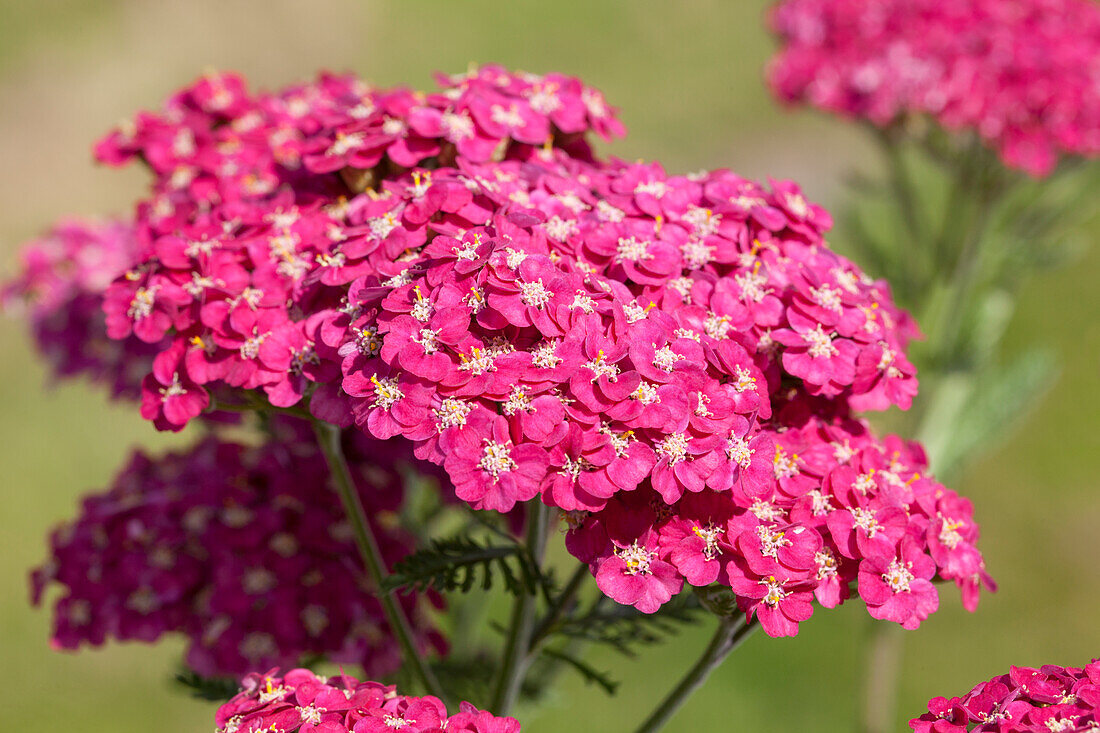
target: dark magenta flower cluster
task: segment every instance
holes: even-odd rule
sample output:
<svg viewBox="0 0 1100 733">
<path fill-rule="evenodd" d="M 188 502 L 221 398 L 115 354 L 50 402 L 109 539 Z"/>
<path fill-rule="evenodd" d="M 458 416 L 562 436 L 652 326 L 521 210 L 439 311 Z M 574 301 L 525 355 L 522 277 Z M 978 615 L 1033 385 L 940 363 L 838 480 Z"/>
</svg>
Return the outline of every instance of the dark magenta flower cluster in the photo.
<svg viewBox="0 0 1100 733">
<path fill-rule="evenodd" d="M 571 523 L 568 543 L 610 597 L 650 613 L 688 584 L 724 583 L 772 635 L 792 635 L 811 612 L 810 599 L 836 606 L 854 581 L 872 614 L 913 628 L 938 606 L 934 578 L 955 580 L 972 608 L 986 577 L 970 504 L 928 477 L 922 449 L 893 437 L 878 441 L 852 411 L 909 405 L 918 384 L 904 350 L 917 328 L 894 304 L 886 287 L 828 248 L 824 238 L 832 219 L 788 181 L 761 185 L 725 170 L 671 177 L 658 165 L 597 159 L 583 133 L 613 134 L 621 129 L 598 93 L 567 77 L 516 74 L 490 67 L 443 80 L 443 91 L 431 94 L 373 89 L 353 78 L 329 76 L 273 94 L 250 94 L 236 76 L 210 75 L 99 144 L 99 156 L 110 163 L 139 158 L 155 173 L 153 191 L 135 212 L 136 257 L 102 296 L 109 337 L 155 344 L 158 352 L 142 386 L 142 413 L 160 428 L 178 430 L 210 406 L 210 389 L 228 401 L 261 393 L 277 408 L 301 405 L 319 420 L 413 443 L 416 456 L 443 466 L 458 497 L 477 509 L 508 510 L 534 499 L 562 509 Z"/>
<path fill-rule="evenodd" d="M 912 115 L 928 115 L 948 130 L 971 130 L 997 151 L 1007 164 L 1039 177 L 1050 173 L 1062 156 L 1096 157 L 1100 152 L 1100 100 L 1097 71 L 1100 54 L 1100 6 L 1091 0 L 960 0 L 948 3 L 931 0 L 784 0 L 774 10 L 770 21 L 783 46 L 770 67 L 769 82 L 778 97 L 885 126 Z"/>
<path fill-rule="evenodd" d="M 918 733 L 1069 733 L 1100 730 L 1100 660 L 1093 660 L 1082 668 L 1047 665 L 1038 668 L 1012 667 L 1009 672 L 977 685 L 965 696 L 949 698 L 937 697 L 929 702 L 927 714 L 910 721 L 910 727 Z"/>
<path fill-rule="evenodd" d="M 217 733 L 266 733 L 273 730 L 282 733 L 387 733 L 398 730 L 410 733 L 519 733 L 521 724 L 514 718 L 495 716 L 463 701 L 458 712 L 449 715 L 442 701 L 433 696 L 415 697 L 398 694 L 394 686 L 370 681 L 361 681 L 347 675 L 325 678 L 305 669 L 292 669 L 280 677 L 277 669 L 262 675 L 254 673 L 243 678 L 241 692 L 218 709 L 216 716 Z"/>
<path fill-rule="evenodd" d="M 0 287 L 0 304 L 9 312 L 21 311 L 28 321 L 38 350 L 56 377 L 70 378 L 80 375 L 107 386 L 114 397 L 139 398 L 141 378 L 149 372 L 158 347 L 135 338 L 116 340 L 107 337 L 103 309 L 103 293 L 113 280 L 127 271 L 137 256 L 138 244 L 132 227 L 120 222 L 87 222 L 73 219 L 60 223 L 45 236 L 23 247 L 18 277 Z"/>
<path fill-rule="evenodd" d="M 257 448 L 208 437 L 188 451 L 152 458 L 137 452 L 106 492 L 85 497 L 79 517 L 52 533 L 50 560 L 32 574 L 34 602 L 39 603 L 55 588 L 53 646 L 66 649 L 102 644 L 109 638 L 150 642 L 170 632 L 188 637 L 187 665 L 204 676 L 236 676 L 275 665 L 294 665 L 321 655 L 339 663 L 361 665 L 371 676 L 389 675 L 401 665 L 400 651 L 360 562 L 336 493 L 322 489 L 327 466 L 311 435 L 293 420 L 279 423 L 275 436 Z M 405 489 L 400 469 L 416 462 L 406 449 L 359 434 L 347 435 L 347 451 L 359 492 L 370 514 L 385 559 L 395 563 L 414 548 L 414 540 L 395 525 Z M 425 651 L 445 648 L 423 611 L 424 597 L 403 593 L 399 598 L 407 613 L 417 620 L 417 641 Z"/>
</svg>

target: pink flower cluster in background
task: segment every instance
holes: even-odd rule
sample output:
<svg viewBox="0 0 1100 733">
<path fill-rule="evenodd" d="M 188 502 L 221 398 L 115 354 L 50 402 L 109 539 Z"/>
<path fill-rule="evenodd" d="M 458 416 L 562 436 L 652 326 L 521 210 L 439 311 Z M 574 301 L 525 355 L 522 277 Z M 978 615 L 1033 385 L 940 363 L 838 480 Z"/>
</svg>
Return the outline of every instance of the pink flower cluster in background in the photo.
<svg viewBox="0 0 1100 733">
<path fill-rule="evenodd" d="M 23 310 L 30 324 L 39 352 L 44 356 L 57 378 L 84 375 L 109 387 L 113 396 L 135 398 L 140 395 L 140 382 L 151 366 L 152 358 L 159 350 L 155 344 L 148 344 L 136 338 L 113 340 L 107 337 L 102 303 L 103 293 L 113 280 L 127 271 L 137 256 L 138 244 L 132 227 L 119 222 L 87 222 L 71 220 L 57 225 L 48 235 L 26 245 L 21 252 L 21 265 L 18 277 L 0 287 L 0 305 L 9 311 Z"/>
<path fill-rule="evenodd" d="M 396 729 L 410 733 L 519 733 L 521 724 L 514 718 L 495 716 L 463 701 L 458 712 L 450 715 L 441 701 L 433 696 L 415 697 L 398 694 L 394 686 L 370 681 L 360 681 L 347 675 L 325 678 L 305 669 L 292 669 L 280 678 L 276 669 L 266 674 L 251 674 L 243 679 L 241 692 L 218 709 L 216 716 L 217 733 L 262 733 L 270 730 L 288 733 L 388 733 Z"/>
<path fill-rule="evenodd" d="M 110 163 L 140 157 L 156 175 L 152 193 L 136 211 L 137 258 L 103 295 L 108 336 L 156 344 L 158 352 L 143 382 L 142 413 L 162 429 L 180 429 L 209 406 L 211 388 L 224 400 L 260 390 L 279 408 L 303 403 L 316 418 L 383 438 L 406 437 L 419 458 L 443 465 L 459 498 L 476 508 L 505 511 L 534 498 L 566 511 L 572 527 L 568 543 L 610 597 L 650 613 L 688 584 L 726 583 L 771 635 L 795 634 L 813 598 L 830 608 L 844 599 L 853 580 L 872 614 L 913 628 L 938 606 L 934 578 L 955 580 L 972 609 L 985 576 L 970 504 L 930 478 L 920 446 L 874 437 L 851 411 L 909 406 L 918 384 L 904 350 L 917 327 L 891 300 L 889 289 L 828 248 L 824 238 L 832 219 L 788 181 L 762 185 L 725 170 L 671 177 L 657 164 L 597 160 L 582 133 L 621 131 L 599 93 L 565 77 L 515 74 L 490 67 L 443 79 L 441 93 L 375 90 L 353 78 L 329 76 L 273 94 L 250 94 L 236 76 L 210 75 L 99 144 L 99 156 Z"/>
<path fill-rule="evenodd" d="M 770 85 L 782 100 L 810 105 L 885 126 L 909 115 L 929 115 L 949 130 L 972 130 L 997 151 L 1008 165 L 1041 177 L 1051 172 L 1062 155 L 1095 157 L 1100 151 L 1100 5 L 1090 0 L 982 0 L 783 0 L 770 18 L 782 46 L 769 71 Z"/>
<path fill-rule="evenodd" d="M 54 607 L 53 646 L 68 649 L 104 643 L 107 638 L 151 642 L 166 633 L 177 632 L 189 638 L 186 663 L 203 676 L 235 676 L 274 665 L 292 665 L 322 655 L 335 662 L 361 665 L 370 675 L 386 675 L 400 667 L 400 649 L 388 629 L 383 610 L 364 575 L 338 498 L 326 485 L 327 465 L 308 432 L 297 428 L 298 421 L 277 421 L 278 434 L 258 448 L 207 438 L 188 451 L 152 459 L 138 452 L 107 492 L 85 497 L 79 518 L 53 532 L 51 560 L 33 573 L 33 598 L 38 604 L 52 587 L 61 588 Z M 347 447 L 355 478 L 386 559 L 394 563 L 413 549 L 413 539 L 385 518 L 399 508 L 406 490 L 398 466 L 416 461 L 401 447 L 349 433 Z M 444 648 L 441 639 L 420 611 L 421 600 L 410 593 L 398 596 L 407 613 L 417 619 L 418 639 L 424 650 Z"/>
<path fill-rule="evenodd" d="M 950 698 L 936 697 L 929 702 L 927 714 L 910 721 L 910 727 L 918 733 L 1051 733 L 1100 730 L 1100 660 L 1094 660 L 1082 668 L 1045 665 L 1039 668 L 1012 667 L 1010 672 L 979 684 L 964 696 Z"/>
</svg>

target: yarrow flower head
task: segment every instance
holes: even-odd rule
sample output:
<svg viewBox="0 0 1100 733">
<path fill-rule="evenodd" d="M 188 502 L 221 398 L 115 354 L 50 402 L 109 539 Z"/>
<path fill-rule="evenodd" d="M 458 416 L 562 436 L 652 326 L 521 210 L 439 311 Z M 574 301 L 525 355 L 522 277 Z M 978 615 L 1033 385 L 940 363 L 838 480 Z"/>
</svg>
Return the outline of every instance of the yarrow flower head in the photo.
<svg viewBox="0 0 1100 733">
<path fill-rule="evenodd" d="M 910 727 L 918 733 L 997 733 L 1010 730 L 1025 733 L 1062 733 L 1100 730 L 1100 660 L 1093 660 L 1082 668 L 1045 665 L 1039 668 L 1012 667 L 1010 672 L 979 684 L 964 696 L 951 698 L 937 697 L 929 701 L 927 713 L 909 722 Z"/>
<path fill-rule="evenodd" d="M 87 376 L 94 382 L 107 384 L 113 396 L 138 396 L 141 377 L 148 372 L 159 348 L 135 338 L 114 340 L 107 337 L 101 297 L 108 286 L 138 260 L 138 240 L 133 228 L 120 222 L 88 222 L 69 220 L 57 225 L 45 236 L 25 246 L 21 253 L 21 270 L 17 277 L 0 288 L 0 305 L 10 312 L 23 311 L 29 320 L 36 346 L 57 377 Z"/>
<path fill-rule="evenodd" d="M 85 497 L 81 516 L 53 533 L 50 560 L 33 573 L 34 601 L 39 602 L 55 588 L 53 646 L 72 650 L 82 644 L 100 645 L 107 639 L 150 641 L 166 633 L 183 634 L 189 641 L 185 662 L 202 676 L 236 676 L 271 665 L 299 663 L 303 658 L 324 654 L 333 661 L 361 665 L 372 674 L 388 674 L 399 666 L 400 656 L 378 601 L 370 594 L 336 495 L 322 486 L 326 462 L 307 434 L 288 423 L 280 426 L 281 437 L 255 449 L 209 437 L 189 451 L 154 459 L 137 453 L 107 492 Z M 398 464 L 416 462 L 397 447 L 354 434 L 347 445 L 362 497 L 375 518 L 398 509 L 404 492 Z M 412 550 L 412 538 L 381 520 L 375 530 L 387 561 L 395 562 Z M 442 639 L 428 624 L 416 595 L 404 594 L 400 601 L 418 620 L 418 642 L 424 650 L 443 649 Z"/>
<path fill-rule="evenodd" d="M 272 94 L 250 92 L 236 76 L 207 77 L 100 143 L 99 158 L 114 163 L 139 157 L 154 173 L 152 193 L 135 211 L 140 257 L 102 296 L 108 336 L 155 344 L 158 354 L 143 382 L 142 413 L 162 429 L 178 430 L 206 408 L 209 395 L 308 410 L 318 419 L 384 438 L 411 440 L 416 457 L 443 466 L 460 498 L 475 508 L 505 512 L 534 499 L 579 516 L 566 544 L 589 567 L 607 596 L 652 613 L 688 584 L 723 583 L 771 635 L 794 634 L 816 602 L 832 608 L 857 588 L 872 614 L 913 628 L 937 606 L 934 579 L 956 580 L 971 608 L 986 577 L 969 504 L 927 476 L 923 450 L 896 438 L 876 439 L 853 411 L 909 406 L 918 384 L 904 351 L 918 330 L 893 302 L 886 282 L 873 280 L 826 245 L 831 216 L 788 181 L 754 182 L 726 170 L 671 176 L 658 164 L 599 160 L 584 135 L 618 133 L 620 127 L 598 94 L 568 77 L 519 75 L 490 67 L 444 80 L 441 93 L 376 90 L 351 77 L 328 76 Z M 207 91 L 215 82 L 226 90 L 213 105 Z"/>
<path fill-rule="evenodd" d="M 430 733 L 438 730 L 453 733 L 520 733 L 520 724 L 515 718 L 495 716 L 466 702 L 461 703 L 457 712 L 449 714 L 441 700 L 433 696 L 417 697 L 400 695 L 394 686 L 371 681 L 361 681 L 347 675 L 325 678 L 305 669 L 291 669 L 282 676 L 274 669 L 265 674 L 253 673 L 242 679 L 242 691 L 218 709 L 215 718 L 218 733 L 259 733 L 270 731 L 289 733 L 389 733 L 396 730 L 408 733 Z"/>
<path fill-rule="evenodd" d="M 951 131 L 970 130 L 997 151 L 1007 165 L 1045 177 L 1063 156 L 1096 157 L 1100 152 L 1100 104 L 1097 93 L 1097 65 L 1100 60 L 1100 7 L 1090 0 L 1030 0 L 1008 3 L 997 0 L 966 0 L 950 3 L 921 0 L 784 0 L 774 10 L 770 20 L 783 45 L 769 68 L 769 83 L 780 100 L 803 103 L 885 127 L 924 114 Z"/>
</svg>

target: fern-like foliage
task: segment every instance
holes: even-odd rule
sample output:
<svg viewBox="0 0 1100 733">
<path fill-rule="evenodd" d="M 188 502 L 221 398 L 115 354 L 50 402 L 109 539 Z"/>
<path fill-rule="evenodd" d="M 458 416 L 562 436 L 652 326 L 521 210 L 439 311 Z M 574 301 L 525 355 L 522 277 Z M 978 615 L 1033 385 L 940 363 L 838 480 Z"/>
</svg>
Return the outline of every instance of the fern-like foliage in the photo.
<svg viewBox="0 0 1100 733">
<path fill-rule="evenodd" d="M 541 652 L 543 656 L 566 664 L 577 672 L 590 684 L 597 684 L 609 695 L 614 695 L 620 683 L 612 679 L 605 673 L 597 670 L 583 660 L 563 649 L 542 648 Z"/>
<path fill-rule="evenodd" d="M 204 677 L 192 670 L 183 668 L 174 675 L 174 681 L 188 690 L 192 697 L 208 701 L 224 702 L 234 696 L 240 689 L 238 682 L 234 678 L 224 677 Z"/>
<path fill-rule="evenodd" d="M 644 614 L 629 606 L 616 605 L 609 608 L 596 608 L 586 613 L 565 620 L 553 631 L 571 638 L 608 645 L 627 656 L 635 656 L 637 647 L 657 643 L 677 634 L 682 625 L 693 623 L 702 612 L 697 598 L 692 594 L 684 593 L 662 606 L 655 614 Z"/>
<path fill-rule="evenodd" d="M 388 591 L 404 588 L 468 592 L 477 585 L 486 590 L 491 589 L 496 575 L 511 594 L 536 594 L 550 583 L 542 574 L 521 545 L 494 545 L 467 535 L 459 535 L 454 537 L 432 541 L 429 546 L 408 556 L 395 565 L 393 572 L 384 585 Z"/>
</svg>

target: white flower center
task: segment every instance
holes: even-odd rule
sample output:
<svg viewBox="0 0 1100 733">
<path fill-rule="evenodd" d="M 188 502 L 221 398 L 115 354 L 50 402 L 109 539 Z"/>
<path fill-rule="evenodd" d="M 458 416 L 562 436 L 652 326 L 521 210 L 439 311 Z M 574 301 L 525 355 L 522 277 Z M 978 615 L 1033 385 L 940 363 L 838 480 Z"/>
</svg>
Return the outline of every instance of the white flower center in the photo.
<svg viewBox="0 0 1100 733">
<path fill-rule="evenodd" d="M 419 337 L 414 337 L 413 341 L 419 344 L 423 349 L 426 355 L 434 354 L 439 350 L 437 338 L 440 331 L 427 328 L 424 328 L 419 330 Z"/>
<path fill-rule="evenodd" d="M 532 362 L 536 367 L 551 369 L 556 367 L 564 360 L 556 355 L 556 349 L 559 344 L 556 340 L 552 340 L 541 343 L 531 352 L 532 356 Z"/>
<path fill-rule="evenodd" d="M 627 547 L 615 547 L 615 553 L 626 563 L 626 572 L 631 575 L 648 575 L 650 572 L 650 564 L 656 554 L 645 548 L 640 546 L 636 542 Z"/>
<path fill-rule="evenodd" d="M 639 401 L 644 405 L 656 403 L 660 401 L 656 385 L 642 381 L 630 396 L 631 398 Z"/>
<path fill-rule="evenodd" d="M 656 367 L 667 373 L 671 373 L 677 362 L 683 360 L 684 356 L 674 351 L 667 345 L 655 350 L 653 364 Z"/>
<path fill-rule="evenodd" d="M 539 279 L 533 282 L 520 282 L 519 286 L 521 294 L 521 299 L 524 304 L 528 306 L 540 309 L 545 308 L 554 293 L 545 287 L 541 278 Z"/>
<path fill-rule="evenodd" d="M 584 366 L 590 369 L 594 374 L 591 381 L 595 381 L 601 377 L 607 377 L 609 381 L 616 381 L 618 375 L 620 371 L 618 367 L 613 363 L 608 362 L 605 357 L 604 352 L 600 350 L 596 358 L 585 363 Z"/>
<path fill-rule="evenodd" d="M 441 431 L 451 427 L 465 425 L 468 416 L 473 409 L 473 405 L 463 400 L 455 398 L 444 398 L 439 407 L 433 410 L 437 419 L 438 429 Z"/>
<path fill-rule="evenodd" d="M 515 385 L 512 389 L 507 400 L 502 408 L 505 414 L 509 416 L 515 415 L 518 412 L 528 412 L 532 410 L 532 406 L 531 401 L 527 394 L 525 386 L 520 385 Z"/>
<path fill-rule="evenodd" d="M 385 410 L 389 410 L 395 403 L 404 398 L 405 395 L 399 386 L 397 378 L 389 378 L 379 379 L 374 375 L 371 380 L 374 386 L 374 405 L 379 408 Z"/>
<path fill-rule="evenodd" d="M 345 134 L 337 131 L 336 139 L 326 152 L 326 155 L 333 156 L 339 156 L 344 155 L 362 146 L 365 139 L 365 133 L 359 133 Z"/>
<path fill-rule="evenodd" d="M 755 450 L 749 447 L 748 441 L 740 437 L 736 437 L 731 434 L 727 442 L 726 452 L 727 456 L 730 460 L 735 462 L 743 469 L 748 469 L 751 464 L 751 460 Z"/>
<path fill-rule="evenodd" d="M 890 587 L 894 593 L 909 592 L 911 582 L 916 578 L 910 571 L 910 564 L 904 563 L 897 559 L 891 561 L 886 573 L 882 575 L 883 579 Z"/>
<path fill-rule="evenodd" d="M 841 290 L 832 288 L 827 285 L 823 285 L 819 288 L 810 288 L 811 295 L 815 303 L 828 310 L 839 313 L 842 309 L 841 300 Z"/>
<path fill-rule="evenodd" d="M 687 458 L 687 449 L 689 442 L 687 435 L 681 431 L 670 435 L 666 437 L 657 444 L 656 449 L 657 454 L 667 459 L 668 465 L 675 465 Z"/>
<path fill-rule="evenodd" d="M 815 553 L 815 561 L 817 568 L 816 576 L 819 581 L 837 575 L 837 562 L 835 556 L 831 550 L 827 547 L 820 550 Z"/>
<path fill-rule="evenodd" d="M 681 248 L 682 258 L 687 269 L 700 269 L 712 261 L 714 256 L 715 248 L 698 239 L 692 239 L 682 245 Z"/>
<path fill-rule="evenodd" d="M 443 113 L 441 120 L 441 125 L 445 138 L 451 142 L 455 143 L 474 137 L 474 124 L 471 118 L 464 112 L 457 113 L 448 111 Z"/>
<path fill-rule="evenodd" d="M 639 242 L 635 237 L 628 237 L 618 239 L 617 252 L 617 260 L 635 262 L 652 259 L 653 255 L 648 252 L 649 242 L 644 240 Z"/>
<path fill-rule="evenodd" d="M 494 105 L 491 109 L 491 119 L 496 123 L 512 129 L 518 128 L 524 126 L 524 119 L 517 108 L 514 104 L 507 108 L 499 105 Z"/>
<path fill-rule="evenodd" d="M 832 340 L 832 335 L 824 332 L 821 324 L 817 324 L 814 329 L 802 334 L 805 340 L 809 345 L 808 352 L 812 358 L 826 358 L 831 357 L 839 353 Z"/>
<path fill-rule="evenodd" d="M 873 510 L 866 510 L 859 507 L 855 507 L 848 509 L 855 521 L 854 526 L 863 530 L 868 538 L 873 538 L 882 527 L 877 521 L 876 516 Z"/>
<path fill-rule="evenodd" d="M 553 216 L 544 226 L 546 233 L 550 238 L 560 242 L 565 242 L 569 237 L 577 235 L 579 230 L 576 221 Z"/>
<path fill-rule="evenodd" d="M 798 455 L 788 455 L 786 451 L 777 445 L 773 462 L 774 476 L 778 479 L 790 478 L 800 473 L 797 464 Z"/>
<path fill-rule="evenodd" d="M 642 194 L 648 194 L 659 199 L 663 197 L 668 192 L 668 187 L 666 183 L 662 181 L 651 181 L 638 183 L 634 190 L 635 195 Z"/>
<path fill-rule="evenodd" d="M 764 604 L 772 608 L 777 607 L 783 599 L 791 594 L 783 590 L 781 585 L 774 577 L 770 576 L 757 582 L 765 587 L 766 593 L 762 600 Z"/>
<path fill-rule="evenodd" d="M 737 378 L 733 385 L 736 392 L 741 393 L 750 390 L 754 390 L 756 386 L 756 380 L 749 370 L 739 365 L 735 365 L 734 370 Z"/>
<path fill-rule="evenodd" d="M 135 292 L 128 309 L 127 315 L 136 321 L 139 321 L 150 315 L 154 307 L 156 292 L 159 286 L 152 286 L 148 288 L 138 288 Z"/>
<path fill-rule="evenodd" d="M 718 541 L 724 531 L 720 528 L 712 524 L 708 524 L 705 528 L 697 525 L 692 528 L 693 533 L 698 537 L 704 540 L 706 544 L 703 550 L 704 557 L 708 560 L 713 560 L 719 553 Z"/>
<path fill-rule="evenodd" d="M 785 537 L 785 533 L 764 525 L 757 526 L 757 534 L 762 546 L 762 555 L 776 559 L 779 549 L 785 546 L 789 546 L 793 543 Z"/>
<path fill-rule="evenodd" d="M 761 274 L 757 271 L 740 274 L 735 275 L 734 279 L 741 291 L 741 296 L 743 300 L 759 303 L 771 290 L 763 288 L 767 281 L 767 277 Z"/>
<path fill-rule="evenodd" d="M 500 474 L 509 472 L 517 468 L 517 463 L 511 458 L 509 445 L 486 439 L 482 457 L 479 462 L 480 468 L 487 473 L 491 474 L 494 478 L 498 478 Z"/>
</svg>

